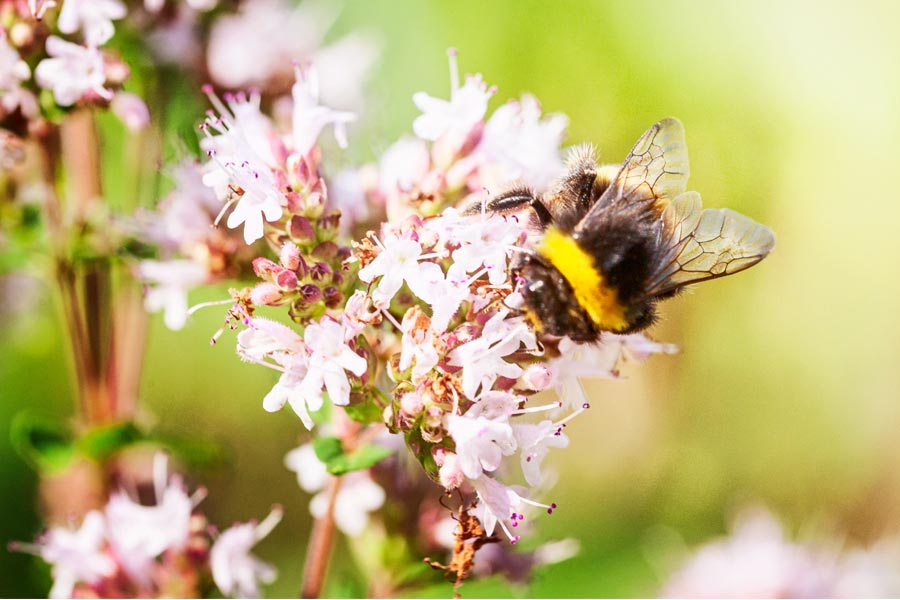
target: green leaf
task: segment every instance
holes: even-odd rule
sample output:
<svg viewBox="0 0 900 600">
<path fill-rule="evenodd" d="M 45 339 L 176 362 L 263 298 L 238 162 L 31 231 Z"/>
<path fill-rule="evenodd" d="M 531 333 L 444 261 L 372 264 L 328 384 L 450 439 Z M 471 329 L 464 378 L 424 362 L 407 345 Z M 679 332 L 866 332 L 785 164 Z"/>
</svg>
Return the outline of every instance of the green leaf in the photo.
<svg viewBox="0 0 900 600">
<path fill-rule="evenodd" d="M 313 443 L 314 450 L 319 460 L 325 464 L 328 472 L 334 475 L 342 475 L 349 472 L 366 469 L 376 464 L 393 453 L 393 451 L 373 444 L 365 445 L 350 453 L 345 453 L 341 442 L 337 437 L 318 437 Z"/>
<path fill-rule="evenodd" d="M 55 422 L 26 413 L 19 413 L 14 417 L 10 430 L 11 441 L 13 446 L 23 459 L 37 470 L 53 472 L 59 472 L 69 465 L 75 455 L 75 449 L 70 434 L 62 427 Z"/>
<path fill-rule="evenodd" d="M 76 443 L 78 449 L 86 455 L 98 461 L 103 461 L 120 450 L 143 439 L 143 435 L 133 423 L 127 422 L 103 426 L 92 429 L 80 439 Z"/>
<path fill-rule="evenodd" d="M 344 455 L 344 451 L 340 439 L 332 436 L 321 437 L 316 438 L 313 443 L 314 450 L 317 457 L 320 461 L 327 465 L 332 461 Z"/>
<path fill-rule="evenodd" d="M 370 468 L 382 460 L 393 454 L 393 451 L 376 445 L 369 444 L 358 449 L 352 453 L 348 454 L 344 454 L 329 461 L 326 465 L 328 472 L 334 475 L 342 475 L 349 472 Z"/>
<path fill-rule="evenodd" d="M 384 408 L 377 403 L 375 393 L 369 394 L 362 392 L 351 394 L 350 403 L 343 407 L 348 417 L 357 422 L 367 424 L 381 422 L 383 419 Z"/>
</svg>

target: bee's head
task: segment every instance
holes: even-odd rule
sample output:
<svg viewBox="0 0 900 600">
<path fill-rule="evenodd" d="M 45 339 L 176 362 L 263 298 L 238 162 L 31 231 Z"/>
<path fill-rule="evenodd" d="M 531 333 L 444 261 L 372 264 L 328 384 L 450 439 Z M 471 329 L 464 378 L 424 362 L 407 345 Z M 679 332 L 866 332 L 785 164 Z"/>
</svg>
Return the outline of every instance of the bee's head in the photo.
<svg viewBox="0 0 900 600">
<path fill-rule="evenodd" d="M 523 253 L 515 256 L 510 264 L 513 277 L 522 279 L 521 291 L 524 301 L 523 313 L 531 320 L 537 330 L 555 336 L 568 336 L 575 341 L 593 341 L 597 339 L 598 332 L 589 317 L 579 305 L 569 284 L 557 269 L 547 264 L 538 256 Z"/>
</svg>

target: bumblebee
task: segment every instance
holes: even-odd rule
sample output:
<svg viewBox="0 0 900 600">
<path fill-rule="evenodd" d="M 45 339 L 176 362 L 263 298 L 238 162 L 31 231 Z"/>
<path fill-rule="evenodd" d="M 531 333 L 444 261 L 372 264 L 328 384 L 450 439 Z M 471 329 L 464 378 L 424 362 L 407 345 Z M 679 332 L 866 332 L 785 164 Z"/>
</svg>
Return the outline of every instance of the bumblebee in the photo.
<svg viewBox="0 0 900 600">
<path fill-rule="evenodd" d="M 670 117 L 655 124 L 641 136 L 621 166 L 597 166 L 592 148 L 579 149 L 572 155 L 568 172 L 542 197 L 524 189 L 513 189 L 491 200 L 486 207 L 490 212 L 519 213 L 544 234 L 532 250 L 516 253 L 509 264 L 512 276 L 522 282 L 523 312 L 540 332 L 583 342 L 598 340 L 602 332 L 627 333 L 643 330 L 655 322 L 657 302 L 678 294 L 686 285 L 736 273 L 759 263 L 775 247 L 772 230 L 731 209 L 703 209 L 699 193 L 685 190 L 690 169 L 682 122 Z"/>
</svg>

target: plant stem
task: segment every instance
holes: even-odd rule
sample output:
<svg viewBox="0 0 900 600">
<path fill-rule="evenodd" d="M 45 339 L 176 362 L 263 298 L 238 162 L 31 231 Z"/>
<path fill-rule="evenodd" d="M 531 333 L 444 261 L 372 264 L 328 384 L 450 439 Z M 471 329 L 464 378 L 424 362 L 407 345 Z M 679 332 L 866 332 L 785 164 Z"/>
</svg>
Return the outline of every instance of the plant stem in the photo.
<svg viewBox="0 0 900 600">
<path fill-rule="evenodd" d="M 333 476 L 328 485 L 328 503 L 325 515 L 315 521 L 308 548 L 304 573 L 304 579 L 301 590 L 300 598 L 319 598 L 324 584 L 331 553 L 334 530 L 334 509 L 342 478 Z"/>
</svg>

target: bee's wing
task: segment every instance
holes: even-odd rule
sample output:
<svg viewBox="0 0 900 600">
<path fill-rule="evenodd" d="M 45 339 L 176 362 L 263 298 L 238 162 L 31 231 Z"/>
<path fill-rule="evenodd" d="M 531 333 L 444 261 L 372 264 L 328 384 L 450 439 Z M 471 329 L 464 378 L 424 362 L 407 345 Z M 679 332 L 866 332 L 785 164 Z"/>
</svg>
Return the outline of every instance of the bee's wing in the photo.
<svg viewBox="0 0 900 600">
<path fill-rule="evenodd" d="M 653 207 L 660 211 L 664 210 L 670 200 L 685 191 L 689 172 L 687 149 L 682 122 L 675 118 L 667 118 L 658 122 L 645 132 L 636 143 L 616 176 L 579 225 L 579 229 L 589 229 L 593 218 L 601 214 L 612 205 L 622 202 L 632 203 L 651 202 Z"/>
<path fill-rule="evenodd" d="M 662 213 L 667 225 L 663 229 L 661 245 L 668 248 L 669 259 L 657 270 L 649 287 L 648 295 L 655 296 L 672 292 L 685 285 L 735 273 L 753 266 L 767 256 L 774 246 L 775 241 L 773 232 L 768 228 L 737 212 L 727 209 L 702 209 L 699 193 L 687 191 L 673 199 Z"/>
</svg>

